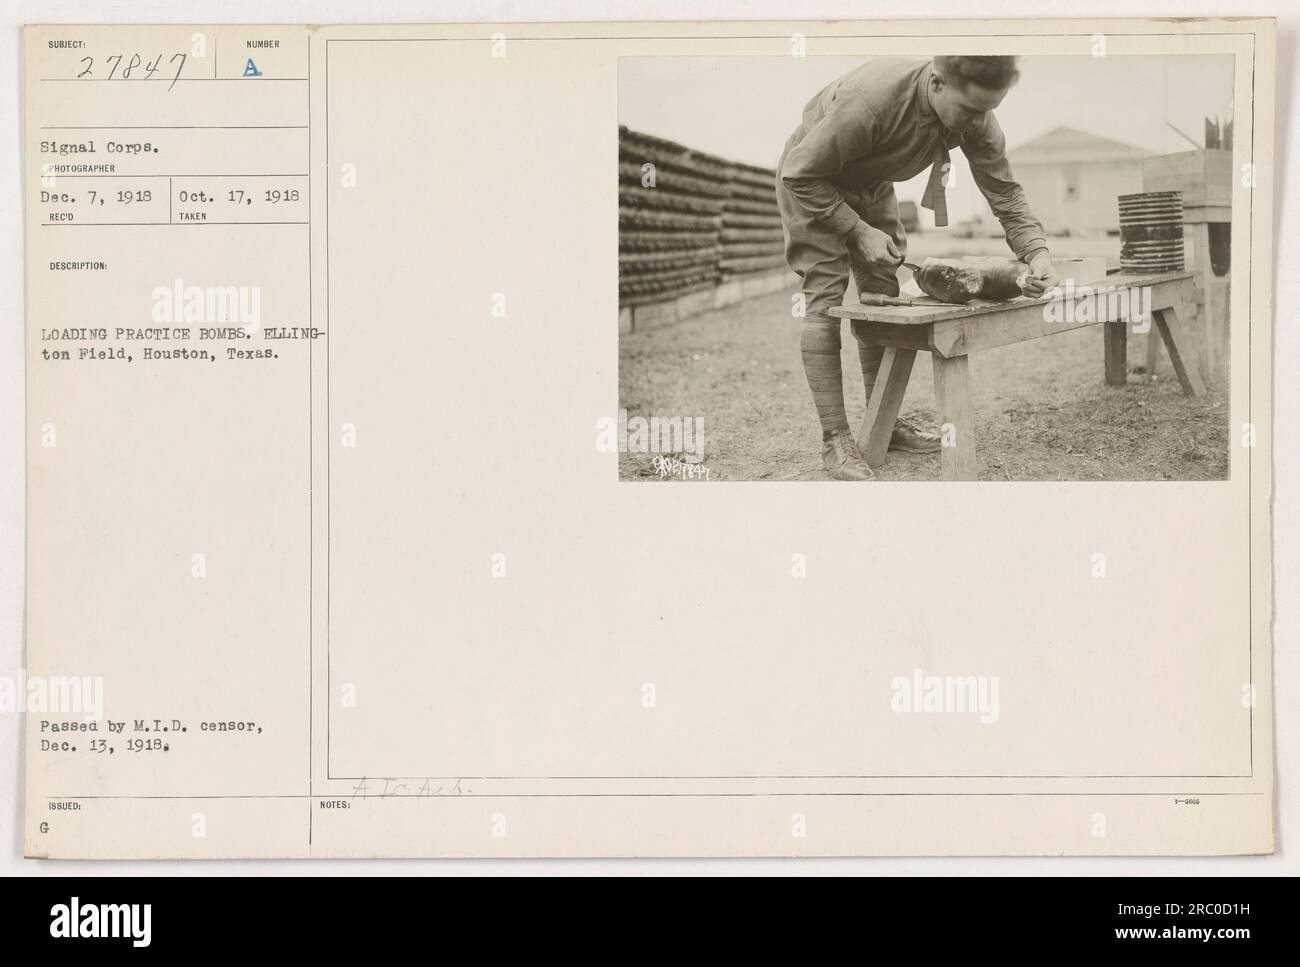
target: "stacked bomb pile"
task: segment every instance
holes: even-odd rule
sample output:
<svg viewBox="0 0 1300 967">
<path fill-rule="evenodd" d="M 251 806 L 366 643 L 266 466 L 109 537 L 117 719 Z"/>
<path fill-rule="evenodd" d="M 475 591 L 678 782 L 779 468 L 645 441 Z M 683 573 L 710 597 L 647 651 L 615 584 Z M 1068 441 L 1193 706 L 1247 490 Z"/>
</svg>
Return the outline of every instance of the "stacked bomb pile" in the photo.
<svg viewBox="0 0 1300 967">
<path fill-rule="evenodd" d="M 775 194 L 775 171 L 747 165 L 734 165 L 729 193 L 724 205 L 722 219 L 720 268 L 723 280 L 750 274 L 770 272 L 785 267 L 783 231 Z"/>
<path fill-rule="evenodd" d="M 660 301 L 715 286 L 719 277 L 720 235 L 731 170 L 723 161 L 693 152 L 679 144 L 619 127 L 619 291 L 621 307 Z"/>
</svg>

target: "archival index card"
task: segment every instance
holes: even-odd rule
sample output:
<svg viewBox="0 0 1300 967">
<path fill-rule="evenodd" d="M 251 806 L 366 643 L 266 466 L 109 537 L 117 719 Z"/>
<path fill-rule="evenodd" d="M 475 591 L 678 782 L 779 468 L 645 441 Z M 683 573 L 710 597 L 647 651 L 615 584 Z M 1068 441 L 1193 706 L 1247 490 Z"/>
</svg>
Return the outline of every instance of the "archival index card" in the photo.
<svg viewBox="0 0 1300 967">
<path fill-rule="evenodd" d="M 5 684 L 9 703 L 26 713 L 26 853 L 51 858 L 1269 853 L 1273 849 L 1270 532 L 1273 23 L 1265 20 L 337 26 L 30 26 L 25 37 L 29 552 L 26 666 Z M 940 276 L 971 287 L 934 296 Z"/>
</svg>

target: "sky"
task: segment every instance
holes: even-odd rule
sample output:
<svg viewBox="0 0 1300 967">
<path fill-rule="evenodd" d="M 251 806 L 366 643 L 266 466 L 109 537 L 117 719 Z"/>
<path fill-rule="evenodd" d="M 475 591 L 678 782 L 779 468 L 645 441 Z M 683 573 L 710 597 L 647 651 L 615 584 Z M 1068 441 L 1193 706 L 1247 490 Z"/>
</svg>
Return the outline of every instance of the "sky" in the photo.
<svg viewBox="0 0 1300 967">
<path fill-rule="evenodd" d="M 1232 55 L 1025 56 L 1020 59 L 1021 77 L 996 112 L 1010 150 L 1062 125 L 1159 153 L 1190 150 L 1195 146 L 1174 131 L 1175 126 L 1202 146 L 1205 116 L 1232 116 Z M 798 124 L 804 104 L 830 81 L 863 62 L 863 57 L 629 57 L 619 60 L 619 121 L 629 127 L 733 160 L 775 168 L 784 142 Z M 988 211 L 958 151 L 953 153 L 955 185 L 947 194 L 952 222 Z M 919 200 L 925 184 L 925 174 L 896 187 L 901 199 Z"/>
</svg>

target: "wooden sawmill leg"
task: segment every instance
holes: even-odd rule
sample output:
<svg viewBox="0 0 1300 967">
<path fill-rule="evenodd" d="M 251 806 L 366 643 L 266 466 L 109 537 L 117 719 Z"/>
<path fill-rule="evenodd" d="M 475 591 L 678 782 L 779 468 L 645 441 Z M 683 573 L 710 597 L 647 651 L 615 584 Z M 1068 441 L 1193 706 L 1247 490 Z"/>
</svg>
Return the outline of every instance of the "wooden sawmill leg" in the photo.
<svg viewBox="0 0 1300 967">
<path fill-rule="evenodd" d="M 1190 396 L 1199 396 L 1205 392 L 1201 377 L 1199 363 L 1191 347 L 1189 338 L 1174 308 L 1155 309 L 1155 324 L 1167 350 L 1172 364 L 1184 392 Z"/>
<path fill-rule="evenodd" d="M 1111 320 L 1102 323 L 1105 361 L 1105 383 L 1111 386 L 1124 386 L 1127 381 L 1127 323 L 1123 320 Z"/>
<path fill-rule="evenodd" d="M 877 469 L 884 464 L 895 423 L 902 404 L 916 354 L 915 350 L 886 347 L 858 439 L 858 444 L 869 466 Z"/>
<path fill-rule="evenodd" d="M 971 397 L 968 356 L 943 357 L 937 352 L 932 354 L 937 414 L 941 441 L 941 480 L 978 480 L 974 433 L 974 411 Z"/>
</svg>

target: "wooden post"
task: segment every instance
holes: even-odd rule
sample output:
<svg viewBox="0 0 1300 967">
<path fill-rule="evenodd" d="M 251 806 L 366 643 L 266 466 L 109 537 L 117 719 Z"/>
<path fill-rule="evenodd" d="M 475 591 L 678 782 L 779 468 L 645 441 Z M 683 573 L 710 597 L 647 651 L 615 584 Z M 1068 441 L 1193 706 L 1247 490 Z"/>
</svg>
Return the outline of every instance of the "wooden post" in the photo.
<svg viewBox="0 0 1300 967">
<path fill-rule="evenodd" d="M 1230 366 L 1231 358 L 1231 328 L 1229 324 L 1231 313 L 1231 283 L 1230 274 L 1221 279 L 1222 310 L 1219 316 L 1224 322 L 1220 327 L 1218 350 L 1217 358 L 1221 366 Z"/>
<path fill-rule="evenodd" d="M 1203 380 L 1213 376 L 1222 360 L 1227 359 L 1226 344 L 1227 314 L 1216 313 L 1215 286 L 1209 240 L 1209 224 L 1230 223 L 1234 175 L 1231 149 L 1213 148 L 1150 157 L 1142 162 L 1143 191 L 1178 191 L 1182 193 L 1183 219 L 1191 245 L 1191 258 L 1186 264 L 1188 269 L 1196 272 L 1196 304 L 1184 312 L 1184 335 L 1189 338 L 1193 332 L 1199 336 L 1200 350 L 1197 365 Z"/>
<path fill-rule="evenodd" d="M 1212 267 L 1210 254 L 1209 223 L 1204 220 L 1191 225 L 1193 244 L 1193 263 L 1191 268 L 1199 274 L 1196 281 L 1197 301 L 1197 328 L 1199 332 L 1199 372 L 1203 379 L 1212 377 L 1216 364 L 1218 332 L 1215 319 L 1212 293 L 1215 277 Z"/>
<path fill-rule="evenodd" d="M 974 435 L 974 415 L 970 387 L 968 356 L 944 357 L 937 353 L 932 353 L 936 402 L 941 440 L 941 480 L 978 480 Z"/>
<path fill-rule="evenodd" d="M 877 377 L 858 439 L 858 444 L 869 466 L 877 469 L 884 464 L 893 430 L 905 393 L 916 354 L 915 350 L 887 347 L 884 352 Z"/>
</svg>

